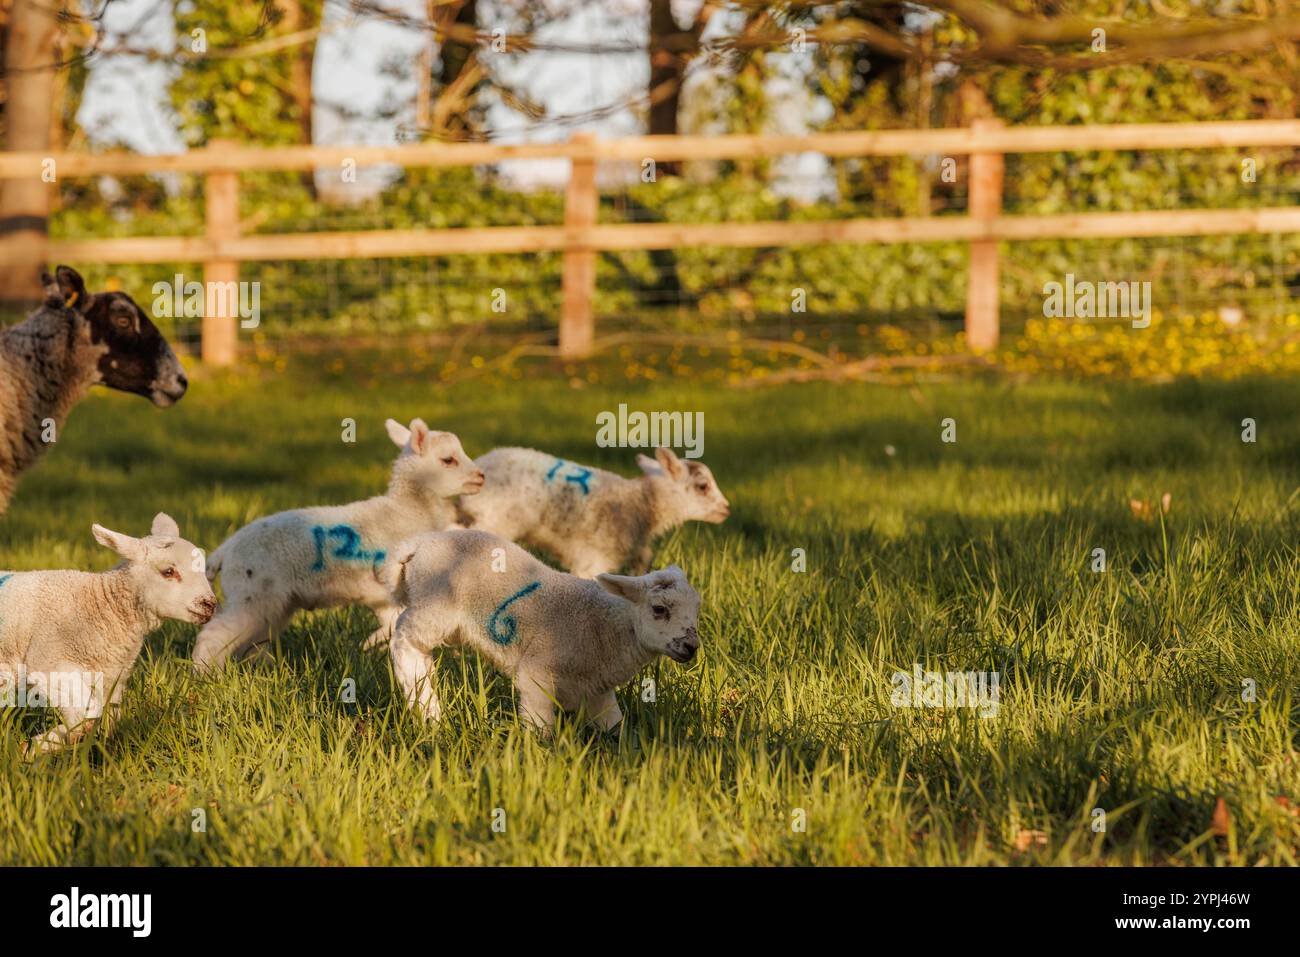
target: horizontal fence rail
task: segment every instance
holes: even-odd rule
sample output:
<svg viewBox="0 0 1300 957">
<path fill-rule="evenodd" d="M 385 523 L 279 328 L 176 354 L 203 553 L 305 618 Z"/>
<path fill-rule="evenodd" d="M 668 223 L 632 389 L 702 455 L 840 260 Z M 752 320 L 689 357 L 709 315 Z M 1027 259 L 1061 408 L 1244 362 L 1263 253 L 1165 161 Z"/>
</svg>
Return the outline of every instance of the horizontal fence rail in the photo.
<svg viewBox="0 0 1300 957">
<path fill-rule="evenodd" d="M 298 171 L 353 161 L 359 166 L 390 164 L 411 167 L 452 167 L 493 164 L 516 160 L 563 159 L 599 162 L 655 160 L 674 161 L 766 158 L 797 153 L 816 153 L 837 158 L 931 154 L 1016 153 L 1139 150 L 1288 147 L 1300 145 L 1300 120 L 1258 120 L 1192 123 L 970 128 L 834 132 L 798 135 L 645 136 L 603 140 L 576 137 L 566 142 L 522 144 L 484 143 L 430 143 L 384 146 L 338 146 L 308 145 L 269 147 L 216 145 L 177 154 L 0 152 L 0 180 L 41 175 L 44 161 L 54 158 L 60 176 L 133 175 L 167 172 L 184 173 L 278 171 Z"/>
<path fill-rule="evenodd" d="M 467 254 L 551 252 L 575 249 L 622 251 L 678 248 L 686 246 L 763 247 L 843 243 L 894 243 L 956 241 L 1021 241 L 1060 238 L 1105 238 L 1258 234 L 1300 231 L 1300 207 L 1005 216 L 983 221 L 962 216 L 821 221 L 696 224 L 612 224 L 577 228 L 564 226 L 494 227 L 434 230 L 384 230 L 256 235 L 223 240 L 195 237 L 129 238 L 49 241 L 51 258 L 134 264 L 168 261 L 199 261 L 218 258 L 252 261 L 375 258 Z"/>
<path fill-rule="evenodd" d="M 207 282 L 237 281 L 240 261 L 306 260 L 551 252 L 564 253 L 560 350 L 566 356 L 579 357 L 589 352 L 595 331 L 592 311 L 596 252 L 661 249 L 691 246 L 768 247 L 837 243 L 967 242 L 971 250 L 966 317 L 967 343 L 975 351 L 996 347 L 999 335 L 997 242 L 1043 239 L 1226 235 L 1300 232 L 1300 207 L 1109 212 L 1002 216 L 1003 157 L 1006 153 L 1237 148 L 1300 147 L 1300 120 L 1007 128 L 996 120 L 976 120 L 970 128 L 823 133 L 806 135 L 650 136 L 603 141 L 581 132 L 566 142 L 537 144 L 417 144 L 378 147 L 294 146 L 260 148 L 221 143 L 179 154 L 0 153 L 0 180 L 44 176 L 51 162 L 59 177 L 188 173 L 206 175 L 206 236 L 47 240 L 27 244 L 21 254 L 40 261 L 93 261 L 111 263 L 202 261 Z M 598 224 L 597 165 L 602 162 L 683 161 L 763 158 L 812 152 L 835 158 L 912 155 L 970 155 L 968 215 L 957 216 L 687 224 L 660 223 Z M 352 163 L 358 166 L 451 167 L 564 158 L 571 162 L 563 225 L 239 235 L 239 173 L 258 170 L 300 171 Z M 204 358 L 224 365 L 236 356 L 235 316 L 204 316 L 201 348 Z"/>
</svg>

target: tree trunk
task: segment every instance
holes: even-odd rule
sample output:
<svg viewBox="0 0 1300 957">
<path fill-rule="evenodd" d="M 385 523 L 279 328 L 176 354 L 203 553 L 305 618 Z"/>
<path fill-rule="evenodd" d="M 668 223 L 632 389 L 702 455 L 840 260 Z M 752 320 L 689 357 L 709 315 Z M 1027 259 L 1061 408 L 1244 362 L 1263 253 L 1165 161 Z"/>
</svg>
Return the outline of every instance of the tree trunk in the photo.
<svg viewBox="0 0 1300 957">
<path fill-rule="evenodd" d="M 431 28 L 426 35 L 421 49 L 417 57 L 416 70 L 417 89 L 415 107 L 415 127 L 422 132 L 427 131 L 430 125 L 432 102 L 432 75 L 434 52 L 437 45 L 437 35 Z M 426 22 L 432 29 L 437 23 L 437 13 L 436 0 L 426 0 Z"/>
<path fill-rule="evenodd" d="M 50 121 L 54 106 L 55 70 L 53 46 L 57 27 L 58 11 L 36 0 L 14 0 L 10 15 L 4 58 L 6 66 L 7 100 L 5 106 L 6 150 L 45 151 L 49 149 Z M 38 176 L 4 180 L 0 185 L 0 302 L 36 302 L 42 297 L 41 275 L 48 224 L 51 186 Z"/>
<path fill-rule="evenodd" d="M 650 0 L 649 99 L 649 134 L 654 135 L 677 135 L 681 88 L 688 60 L 687 56 L 671 48 L 684 33 L 678 26 L 672 14 L 670 0 Z M 681 167 L 678 161 L 656 162 L 656 174 L 679 175 Z"/>
<path fill-rule="evenodd" d="M 304 145 L 313 144 L 313 67 L 316 42 L 312 39 L 289 49 L 289 89 L 293 100 L 300 132 L 298 141 Z M 320 9 L 308 8 L 299 0 L 281 0 L 285 12 L 284 33 L 291 34 L 314 27 L 321 14 Z M 301 174 L 303 183 L 314 199 L 317 195 L 313 170 L 306 170 Z"/>
<path fill-rule="evenodd" d="M 448 39 L 441 44 L 441 66 L 439 78 L 440 88 L 444 89 L 457 79 L 473 51 L 473 47 L 458 40 Z M 463 0 L 457 8 L 451 22 L 457 26 L 477 27 L 477 0 Z"/>
</svg>

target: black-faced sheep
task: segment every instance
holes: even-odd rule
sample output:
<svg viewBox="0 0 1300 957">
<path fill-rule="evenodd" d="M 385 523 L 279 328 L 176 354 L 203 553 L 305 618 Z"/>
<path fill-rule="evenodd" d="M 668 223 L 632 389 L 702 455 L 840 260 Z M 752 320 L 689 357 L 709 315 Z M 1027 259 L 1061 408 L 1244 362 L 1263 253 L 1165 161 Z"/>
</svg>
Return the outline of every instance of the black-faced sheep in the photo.
<svg viewBox="0 0 1300 957">
<path fill-rule="evenodd" d="M 184 396 L 188 382 L 179 360 L 150 319 L 125 292 L 88 293 L 81 276 L 68 266 L 58 266 L 55 277 L 44 276 L 46 302 L 23 321 L 0 331 L 0 514 L 6 509 L 21 475 L 51 444 L 71 410 L 95 384 L 148 397 L 159 407 L 169 406 Z"/>
</svg>

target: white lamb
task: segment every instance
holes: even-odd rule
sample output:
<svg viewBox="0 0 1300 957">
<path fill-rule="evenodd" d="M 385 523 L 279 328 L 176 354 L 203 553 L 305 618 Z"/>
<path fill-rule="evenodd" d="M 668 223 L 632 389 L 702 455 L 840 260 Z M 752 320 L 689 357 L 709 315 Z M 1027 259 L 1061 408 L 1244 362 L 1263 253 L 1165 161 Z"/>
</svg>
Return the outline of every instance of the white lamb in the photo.
<svg viewBox="0 0 1300 957">
<path fill-rule="evenodd" d="M 387 640 L 400 609 L 376 580 L 373 572 L 398 543 L 420 532 L 444 528 L 454 521 L 453 496 L 477 492 L 485 478 L 453 433 L 431 431 L 421 419 L 412 420 L 409 429 L 390 419 L 386 424 L 390 439 L 403 450 L 394 463 L 387 494 L 345 505 L 298 509 L 265 516 L 237 531 L 208 558 L 208 577 L 214 581 L 219 573 L 224 593 L 223 610 L 199 634 L 193 654 L 195 668 L 201 671 L 274 640 L 297 610 L 335 607 L 355 603 L 371 607 L 380 621 L 367 646 Z"/>
<path fill-rule="evenodd" d="M 650 570 L 654 539 L 690 519 L 720 524 L 729 514 L 729 505 L 708 467 L 697 461 L 679 459 L 669 448 L 658 448 L 655 460 L 639 454 L 636 461 L 645 474 L 633 480 L 530 449 L 499 447 L 476 460 L 487 476 L 482 493 L 459 503 L 460 525 L 489 531 L 521 544 L 550 552 L 569 572 L 585 578 L 626 568 L 638 576 Z"/>
<path fill-rule="evenodd" d="M 125 684 L 147 634 L 156 629 L 164 618 L 203 623 L 211 618 L 218 602 L 203 572 L 198 548 L 180 537 L 176 522 L 161 512 L 154 519 L 150 535 L 138 539 L 94 525 L 95 540 L 118 553 L 125 560 L 107 572 L 51 571 L 0 573 L 0 697 L 10 702 L 22 698 L 30 706 L 58 707 L 64 723 L 30 741 L 32 750 L 55 751 L 78 740 L 102 719 L 107 732 L 120 705 Z"/>
<path fill-rule="evenodd" d="M 545 730 L 553 725 L 556 705 L 566 710 L 581 709 L 604 730 L 613 729 L 623 718 L 613 691 L 661 653 L 680 663 L 690 662 L 699 647 L 697 624 L 701 600 L 677 565 L 639 577 L 602 574 L 591 580 L 555 571 L 505 539 L 479 530 L 450 530 L 422 535 L 402 545 L 379 574 L 399 604 L 407 605 L 397 622 L 390 651 L 396 676 L 410 705 L 435 722 L 441 715 L 431 653 L 440 648 L 459 645 L 471 647 L 516 683 L 522 717 Z"/>
</svg>

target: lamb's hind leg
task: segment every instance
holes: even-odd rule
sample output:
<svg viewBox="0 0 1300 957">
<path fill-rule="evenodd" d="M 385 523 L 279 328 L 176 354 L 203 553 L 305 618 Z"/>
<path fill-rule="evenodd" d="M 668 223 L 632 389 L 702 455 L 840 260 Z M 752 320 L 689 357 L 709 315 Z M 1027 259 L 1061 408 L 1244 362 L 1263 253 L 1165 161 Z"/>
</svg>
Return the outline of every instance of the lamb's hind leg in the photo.
<svg viewBox="0 0 1300 957">
<path fill-rule="evenodd" d="M 376 615 L 379 620 L 379 625 L 367 638 L 363 644 L 363 649 L 382 648 L 390 642 L 398 619 L 403 611 L 403 607 L 396 605 L 387 605 L 374 609 Z"/>
<path fill-rule="evenodd" d="M 288 614 L 285 609 L 278 607 L 270 608 L 247 600 L 225 604 L 215 617 L 200 631 L 192 654 L 195 671 L 204 672 L 217 668 L 233 655 L 241 655 L 256 644 L 273 640 L 287 621 Z"/>
<path fill-rule="evenodd" d="M 446 643 L 449 636 L 445 631 L 445 624 L 439 621 L 440 616 L 421 609 L 406 609 L 398 618 L 391 643 L 390 650 L 395 676 L 409 706 L 431 721 L 440 721 L 441 708 L 435 687 L 435 667 L 431 652 Z"/>
<path fill-rule="evenodd" d="M 60 751 L 75 744 L 92 731 L 98 722 L 112 717 L 121 697 L 120 689 L 114 688 L 112 702 L 106 712 L 103 701 L 104 688 L 64 688 L 60 693 L 73 696 L 73 700 L 66 700 L 58 705 L 62 723 L 32 738 L 22 752 L 29 757 L 36 753 L 50 753 Z M 52 670 L 56 673 L 78 674 L 77 666 L 68 664 Z"/>
<path fill-rule="evenodd" d="M 597 550 L 583 548 L 571 551 L 569 555 L 561 556 L 570 573 L 577 577 L 591 579 L 602 573 L 615 573 L 619 571 L 622 563 L 618 558 L 613 558 Z"/>
</svg>

